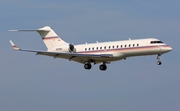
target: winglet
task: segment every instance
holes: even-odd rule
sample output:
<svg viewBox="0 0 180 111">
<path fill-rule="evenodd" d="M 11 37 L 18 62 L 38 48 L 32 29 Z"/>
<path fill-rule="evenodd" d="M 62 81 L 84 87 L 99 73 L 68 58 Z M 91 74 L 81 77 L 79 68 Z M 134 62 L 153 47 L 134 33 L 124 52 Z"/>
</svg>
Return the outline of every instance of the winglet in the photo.
<svg viewBox="0 0 180 111">
<path fill-rule="evenodd" d="M 14 50 L 20 50 L 20 48 L 18 48 L 10 39 L 10 42 Z"/>
</svg>

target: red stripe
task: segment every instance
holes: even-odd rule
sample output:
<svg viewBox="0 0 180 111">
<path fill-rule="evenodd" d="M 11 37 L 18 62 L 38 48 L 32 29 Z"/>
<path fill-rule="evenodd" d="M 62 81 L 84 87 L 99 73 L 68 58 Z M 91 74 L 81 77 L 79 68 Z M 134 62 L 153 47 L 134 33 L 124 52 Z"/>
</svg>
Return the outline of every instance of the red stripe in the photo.
<svg viewBox="0 0 180 111">
<path fill-rule="evenodd" d="M 42 39 L 44 40 L 48 40 L 59 39 L 60 40 L 58 36 L 54 36 L 56 37 L 48 37 Z"/>
<path fill-rule="evenodd" d="M 13 48 L 19 48 L 17 46 L 13 46 Z"/>
</svg>

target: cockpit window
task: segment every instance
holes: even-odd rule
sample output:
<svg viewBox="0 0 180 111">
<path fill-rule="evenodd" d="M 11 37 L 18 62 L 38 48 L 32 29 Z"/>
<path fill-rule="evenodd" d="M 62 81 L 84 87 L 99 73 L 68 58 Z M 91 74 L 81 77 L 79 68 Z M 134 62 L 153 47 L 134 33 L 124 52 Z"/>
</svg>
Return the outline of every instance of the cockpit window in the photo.
<svg viewBox="0 0 180 111">
<path fill-rule="evenodd" d="M 161 41 L 151 41 L 151 44 L 162 43 L 164 42 Z"/>
</svg>

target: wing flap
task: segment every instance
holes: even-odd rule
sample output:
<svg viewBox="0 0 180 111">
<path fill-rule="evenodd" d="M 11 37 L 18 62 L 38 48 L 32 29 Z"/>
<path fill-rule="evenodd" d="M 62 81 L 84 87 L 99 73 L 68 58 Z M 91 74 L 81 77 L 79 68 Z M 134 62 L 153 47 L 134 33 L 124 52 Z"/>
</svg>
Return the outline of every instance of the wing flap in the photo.
<svg viewBox="0 0 180 111">
<path fill-rule="evenodd" d="M 39 51 L 35 54 L 39 55 L 43 55 L 52 56 L 56 58 L 59 57 L 68 57 L 66 58 L 73 57 L 78 57 L 93 58 L 101 58 L 99 57 L 109 58 L 113 56 L 112 54 L 102 54 L 104 55 L 98 54 L 87 54 L 73 53 L 68 53 L 54 52 L 49 52 Z M 23 50 L 26 51 L 35 52 L 33 50 Z"/>
<path fill-rule="evenodd" d="M 75 53 L 71 53 L 55 52 L 44 51 L 36 50 L 26 49 L 22 49 L 18 48 L 10 39 L 10 42 L 14 50 L 24 51 L 29 52 L 35 52 L 37 56 L 38 55 L 51 56 L 51 57 L 56 58 L 62 58 L 75 61 L 78 62 L 83 63 L 87 62 L 85 61 L 91 59 L 95 60 L 99 60 L 103 58 L 110 58 L 114 56 L 111 54 L 87 54 Z"/>
</svg>

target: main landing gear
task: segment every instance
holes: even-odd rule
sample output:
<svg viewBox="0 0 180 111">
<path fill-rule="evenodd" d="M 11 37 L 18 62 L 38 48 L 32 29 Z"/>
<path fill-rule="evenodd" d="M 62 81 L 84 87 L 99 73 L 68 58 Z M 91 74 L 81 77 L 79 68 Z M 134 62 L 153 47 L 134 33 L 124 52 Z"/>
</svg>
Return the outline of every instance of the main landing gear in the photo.
<svg viewBox="0 0 180 111">
<path fill-rule="evenodd" d="M 158 59 L 157 64 L 157 65 L 161 65 L 162 64 L 161 59 L 161 54 L 158 54 L 157 59 Z"/>
<path fill-rule="evenodd" d="M 101 71 L 105 71 L 107 68 L 106 64 L 104 63 L 100 65 L 99 68 Z"/>
<path fill-rule="evenodd" d="M 84 68 L 88 70 L 89 70 L 93 67 L 92 66 L 90 62 L 88 62 L 84 64 Z M 104 63 L 100 65 L 99 68 L 101 71 L 105 71 L 107 68 L 106 63 Z"/>
<path fill-rule="evenodd" d="M 84 66 L 84 68 L 88 70 L 91 69 L 92 65 L 89 63 L 85 63 Z"/>
</svg>

